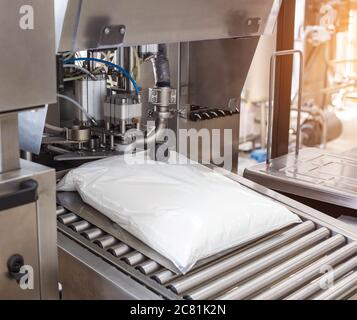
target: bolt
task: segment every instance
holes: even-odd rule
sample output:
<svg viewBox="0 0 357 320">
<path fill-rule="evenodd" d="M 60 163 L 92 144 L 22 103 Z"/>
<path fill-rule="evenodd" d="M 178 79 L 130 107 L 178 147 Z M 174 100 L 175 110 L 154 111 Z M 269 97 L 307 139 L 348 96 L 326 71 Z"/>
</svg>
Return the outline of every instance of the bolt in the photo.
<svg viewBox="0 0 357 320">
<path fill-rule="evenodd" d="M 106 27 L 104 30 L 104 33 L 107 35 L 109 35 L 111 31 L 111 28 L 110 27 Z"/>
</svg>

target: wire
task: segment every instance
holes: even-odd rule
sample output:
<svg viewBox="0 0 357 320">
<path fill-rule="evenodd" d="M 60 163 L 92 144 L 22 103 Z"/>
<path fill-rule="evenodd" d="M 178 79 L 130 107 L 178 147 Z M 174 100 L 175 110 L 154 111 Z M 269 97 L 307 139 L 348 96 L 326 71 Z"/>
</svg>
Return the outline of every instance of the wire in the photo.
<svg viewBox="0 0 357 320">
<path fill-rule="evenodd" d="M 89 71 L 86 69 L 78 65 L 74 64 L 64 64 L 63 67 L 66 68 L 73 68 L 81 71 L 89 76 L 94 80 L 97 80 L 97 77 Z"/>
<path fill-rule="evenodd" d="M 140 90 L 136 82 L 130 74 L 124 69 L 120 66 L 111 62 L 95 58 L 72 58 L 74 59 L 69 59 L 64 61 L 65 64 L 68 64 L 73 63 L 77 61 L 91 61 L 105 64 L 114 68 L 118 70 L 126 76 L 132 83 L 134 87 L 137 94 L 138 95 L 140 95 Z"/>
<path fill-rule="evenodd" d="M 66 100 L 70 102 L 84 113 L 94 125 L 97 125 L 97 123 L 94 117 L 87 112 L 84 107 L 79 104 L 78 102 L 71 98 L 67 96 L 61 94 L 57 94 L 58 97 Z"/>
</svg>

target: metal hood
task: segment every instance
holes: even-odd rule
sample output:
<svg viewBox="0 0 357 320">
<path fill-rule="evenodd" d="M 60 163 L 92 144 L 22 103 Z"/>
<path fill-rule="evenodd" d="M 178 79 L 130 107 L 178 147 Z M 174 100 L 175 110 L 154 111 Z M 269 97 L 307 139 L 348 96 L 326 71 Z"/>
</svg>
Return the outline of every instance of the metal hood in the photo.
<svg viewBox="0 0 357 320">
<path fill-rule="evenodd" d="M 259 36 L 265 33 L 271 33 L 274 27 L 280 6 L 282 0 L 165 0 L 55 0 L 57 45 L 58 51 L 73 51 L 111 47 L 121 45 L 127 46 L 158 43 L 166 43 Z"/>
</svg>

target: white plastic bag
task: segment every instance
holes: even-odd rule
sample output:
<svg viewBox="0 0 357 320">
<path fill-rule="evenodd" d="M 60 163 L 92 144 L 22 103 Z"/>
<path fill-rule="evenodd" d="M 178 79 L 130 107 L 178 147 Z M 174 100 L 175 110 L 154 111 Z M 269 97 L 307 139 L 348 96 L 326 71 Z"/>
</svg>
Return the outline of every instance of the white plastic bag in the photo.
<svg viewBox="0 0 357 320">
<path fill-rule="evenodd" d="M 300 218 L 284 207 L 199 164 L 188 164 L 185 157 L 172 153 L 168 164 L 145 161 L 146 153 L 142 152 L 132 159 L 126 159 L 120 156 L 90 163 L 72 171 L 58 184 L 58 191 L 78 191 L 84 201 L 105 215 L 152 248 L 174 263 L 183 274 L 188 273 L 198 261 L 234 247 L 241 245 L 292 224 L 301 222 Z"/>
</svg>

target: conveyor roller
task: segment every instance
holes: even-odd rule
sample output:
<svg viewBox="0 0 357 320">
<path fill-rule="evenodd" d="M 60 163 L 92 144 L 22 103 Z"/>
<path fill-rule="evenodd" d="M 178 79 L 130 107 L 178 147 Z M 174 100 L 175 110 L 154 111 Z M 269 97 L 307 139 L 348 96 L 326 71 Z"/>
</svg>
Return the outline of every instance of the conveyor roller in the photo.
<svg viewBox="0 0 357 320">
<path fill-rule="evenodd" d="M 228 299 L 285 299 L 289 300 L 312 299 L 341 299 L 353 295 L 357 290 L 357 242 L 321 224 L 305 219 L 302 224 L 293 226 L 224 255 L 218 256 L 216 260 L 201 265 L 186 275 L 177 275 L 133 248 L 104 231 L 89 218 L 62 210 L 58 217 L 58 227 L 60 232 L 82 244 L 91 251 L 109 261 L 138 281 L 154 291 L 160 296 L 169 299 Z M 327 276 L 322 271 L 327 266 L 333 268 L 335 281 L 326 291 L 320 284 L 326 282 Z"/>
<path fill-rule="evenodd" d="M 330 275 L 328 274 L 320 277 L 311 283 L 307 285 L 300 290 L 292 294 L 285 299 L 287 300 L 303 300 L 309 298 L 321 290 L 321 283 L 324 284 L 328 283 Z M 334 273 L 333 275 L 335 280 L 339 279 L 357 268 L 357 256 L 340 265 L 334 269 Z"/>
<path fill-rule="evenodd" d="M 314 230 L 315 226 L 312 222 L 306 222 L 275 237 L 269 240 L 251 248 L 212 265 L 189 276 L 178 280 L 170 284 L 171 289 L 178 294 L 180 294 L 199 285 L 199 284 L 209 280 L 214 277 L 245 263 L 283 245 L 296 238 L 305 234 L 310 231 Z M 325 234 L 321 235 L 325 237 L 328 233 L 327 229 L 321 232 Z"/>
</svg>

